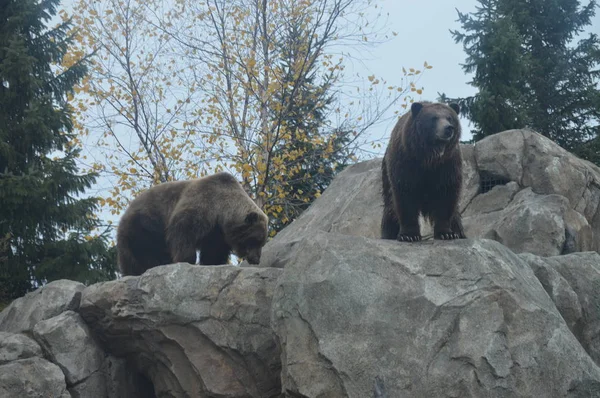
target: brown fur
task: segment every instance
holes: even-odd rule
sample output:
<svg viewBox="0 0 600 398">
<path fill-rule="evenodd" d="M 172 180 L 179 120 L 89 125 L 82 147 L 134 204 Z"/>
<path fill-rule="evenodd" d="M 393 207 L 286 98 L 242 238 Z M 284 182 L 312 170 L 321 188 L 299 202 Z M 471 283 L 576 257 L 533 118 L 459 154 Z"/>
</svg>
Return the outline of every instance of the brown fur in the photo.
<svg viewBox="0 0 600 398">
<path fill-rule="evenodd" d="M 200 264 L 207 265 L 226 264 L 232 251 L 238 256 L 246 258 L 250 264 L 259 264 L 262 246 L 266 243 L 268 218 L 247 194 L 232 175 L 222 172 L 207 177 L 191 180 L 162 183 L 147 190 L 133 200 L 120 221 L 117 233 L 117 250 L 119 267 L 123 275 L 138 275 L 155 266 L 179 262 L 196 263 L 196 250 L 200 249 Z"/>
<path fill-rule="evenodd" d="M 384 205 L 381 227 L 381 235 L 383 239 L 396 239 L 402 241 L 421 241 L 418 217 L 420 213 L 434 223 L 434 239 L 450 239 L 465 238 L 458 203 L 462 186 L 462 162 L 459 144 L 461 129 L 458 117 L 459 107 L 455 104 L 447 105 L 439 103 L 421 102 L 412 104 L 411 109 L 399 119 L 393 130 L 383 159 L 382 168 L 383 197 Z"/>
</svg>

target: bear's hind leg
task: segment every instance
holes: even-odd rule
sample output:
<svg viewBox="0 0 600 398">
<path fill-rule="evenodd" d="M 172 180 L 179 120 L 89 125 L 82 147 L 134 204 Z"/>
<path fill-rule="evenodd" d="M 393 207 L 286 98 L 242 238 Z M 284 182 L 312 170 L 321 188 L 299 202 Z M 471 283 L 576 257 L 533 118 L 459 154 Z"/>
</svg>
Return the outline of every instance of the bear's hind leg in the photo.
<svg viewBox="0 0 600 398">
<path fill-rule="evenodd" d="M 184 212 L 177 214 L 171 218 L 167 227 L 166 236 L 167 243 L 173 263 L 182 262 L 186 262 L 192 264 L 196 264 L 196 250 L 199 245 L 198 242 L 202 242 L 208 231 L 207 226 L 195 217 Z"/>
<path fill-rule="evenodd" d="M 147 268 L 142 265 L 128 246 L 123 240 L 120 240 L 117 245 L 117 262 L 120 273 L 124 276 L 133 275 L 141 275 Z"/>
<path fill-rule="evenodd" d="M 122 275 L 140 275 L 150 268 L 160 265 L 161 255 L 161 250 L 164 246 L 164 241 L 157 229 L 161 229 L 145 216 L 138 213 L 132 213 L 126 215 L 121 219 L 117 235 L 117 261 L 118 267 Z"/>
<path fill-rule="evenodd" d="M 452 217 L 451 224 L 451 229 L 454 234 L 458 235 L 458 239 L 466 239 L 466 236 L 464 232 L 464 228 L 462 224 L 461 216 L 458 212 Z"/>
<path fill-rule="evenodd" d="M 229 260 L 231 249 L 224 239 L 224 236 L 220 228 L 215 228 L 204 238 L 200 250 L 200 265 L 220 265 L 227 264 Z"/>
<path fill-rule="evenodd" d="M 400 227 L 395 217 L 391 214 L 392 210 L 384 208 L 384 211 L 381 223 L 381 239 L 396 239 L 398 235 Z"/>
<path fill-rule="evenodd" d="M 447 240 L 459 239 L 461 237 L 459 232 L 452 227 L 457 225 L 454 216 L 453 218 L 454 209 L 447 204 L 440 201 L 435 204 L 432 216 L 434 227 L 434 239 Z M 462 224 L 460 224 L 461 230 L 462 228 Z"/>
</svg>

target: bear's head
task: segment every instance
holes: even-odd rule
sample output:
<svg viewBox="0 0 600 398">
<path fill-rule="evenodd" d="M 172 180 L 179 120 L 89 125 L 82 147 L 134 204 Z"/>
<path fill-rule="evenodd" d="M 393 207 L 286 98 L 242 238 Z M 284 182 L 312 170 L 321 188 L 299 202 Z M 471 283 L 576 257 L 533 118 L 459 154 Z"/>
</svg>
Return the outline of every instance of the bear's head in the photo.
<svg viewBox="0 0 600 398">
<path fill-rule="evenodd" d="M 254 265 L 259 264 L 261 256 L 262 247 L 266 244 L 268 235 L 268 217 L 258 208 L 247 213 L 242 222 L 230 225 L 229 231 L 226 231 L 227 242 L 238 257 L 246 259 L 248 263 Z"/>
<path fill-rule="evenodd" d="M 440 160 L 454 148 L 458 146 L 461 134 L 461 128 L 458 116 L 460 111 L 459 105 L 455 104 L 446 105 L 441 103 L 416 102 L 411 105 L 411 111 L 412 127 L 410 137 L 404 137 L 409 150 L 414 150 L 420 152 L 419 155 L 430 161 Z"/>
</svg>

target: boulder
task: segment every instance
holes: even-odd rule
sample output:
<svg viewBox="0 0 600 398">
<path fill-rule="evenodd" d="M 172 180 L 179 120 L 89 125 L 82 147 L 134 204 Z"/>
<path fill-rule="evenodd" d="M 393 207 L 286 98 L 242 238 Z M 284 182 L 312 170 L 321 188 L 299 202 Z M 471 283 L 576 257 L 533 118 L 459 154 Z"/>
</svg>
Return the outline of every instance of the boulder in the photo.
<svg viewBox="0 0 600 398">
<path fill-rule="evenodd" d="M 38 289 L 29 293 L 22 297 L 15 300 L 0 313 L 0 331 L 16 333 L 27 332 L 31 332 L 33 328 L 39 321 L 51 318 L 58 315 L 67 310 L 75 310 L 78 308 L 82 290 L 86 287 L 82 283 L 66 280 L 58 280 L 49 283 Z"/>
<path fill-rule="evenodd" d="M 16 360 L 42 356 L 42 351 L 39 345 L 32 339 L 25 335 L 2 332 L 0 332 L 0 365 Z"/>
<path fill-rule="evenodd" d="M 473 236 L 497 240 L 517 253 L 527 252 L 539 255 L 550 256 L 569 253 L 586 249 L 592 246 L 593 238 L 592 230 L 586 220 L 581 214 L 570 208 L 568 200 L 563 196 L 554 194 L 544 195 L 535 194 L 530 187 L 516 192 L 516 183 L 512 182 L 504 186 L 496 186 L 490 191 L 477 197 L 469 207 L 463 220 L 468 236 Z"/>
<path fill-rule="evenodd" d="M 500 244 L 491 240 L 464 240 L 449 242 L 402 243 L 320 232 L 302 238 L 285 266 L 273 297 L 272 322 L 282 349 L 282 388 L 288 396 L 391 397 L 413 396 L 424 397 L 535 397 L 550 396 L 581 397 L 600 395 L 600 370 L 575 337 L 527 263 Z"/>
<path fill-rule="evenodd" d="M 280 356 L 270 324 L 270 307 L 273 290 L 281 270 L 230 266 L 200 266 L 182 263 L 152 268 L 139 277 L 127 277 L 114 281 L 92 285 L 84 290 L 79 311 L 84 320 L 113 355 L 127 359 L 131 366 L 151 383 L 157 396 L 230 397 L 267 397 L 278 396 L 280 392 Z"/>
<path fill-rule="evenodd" d="M 58 366 L 42 358 L 34 357 L 25 359 L 16 360 L 0 366 L 0 397 L 36 398 L 43 397 L 72 398 L 67 390 L 64 375 Z"/>
<path fill-rule="evenodd" d="M 98 373 L 102 367 L 105 359 L 105 354 L 93 338 L 88 327 L 78 314 L 69 310 L 52 318 L 38 322 L 33 330 L 33 334 L 44 350 L 48 359 L 59 366 L 65 375 L 67 384 L 70 387 L 79 384 L 87 384 L 86 380 L 92 375 Z M 97 385 L 95 396 L 103 396 L 107 394 L 103 391 L 97 391 L 103 388 L 104 384 L 100 377 L 93 381 Z"/>
<path fill-rule="evenodd" d="M 526 253 L 520 255 L 532 268 L 550 297 L 553 301 L 572 332 L 596 364 L 600 365 L 600 255 L 595 252 L 582 252 L 562 256 L 548 257 L 541 257 Z"/>
</svg>

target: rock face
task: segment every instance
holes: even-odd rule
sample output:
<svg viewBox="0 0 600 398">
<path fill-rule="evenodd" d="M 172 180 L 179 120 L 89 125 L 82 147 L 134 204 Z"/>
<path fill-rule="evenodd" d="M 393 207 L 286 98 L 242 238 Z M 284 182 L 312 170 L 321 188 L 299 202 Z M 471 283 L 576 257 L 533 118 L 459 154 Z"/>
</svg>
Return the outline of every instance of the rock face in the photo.
<svg viewBox="0 0 600 398">
<path fill-rule="evenodd" d="M 0 397 L 15 397 L 32 398 L 47 397 L 70 398 L 71 396 L 67 390 L 64 376 L 58 366 L 42 358 L 36 357 L 14 361 L 0 366 Z"/>
<path fill-rule="evenodd" d="M 88 327 L 77 313 L 70 310 L 55 317 L 38 322 L 33 329 L 33 333 L 36 339 L 40 344 L 50 360 L 61 368 L 66 378 L 67 384 L 79 391 L 94 392 L 94 396 L 106 396 L 105 385 L 101 377 L 96 377 L 98 373 L 102 371 L 106 355 L 93 338 Z"/>
<path fill-rule="evenodd" d="M 277 278 L 282 273 L 280 269 L 243 268 L 228 266 L 198 266 L 180 263 L 174 265 L 154 268 L 139 277 L 127 277 L 116 281 L 94 285 L 84 290 L 81 303 L 80 314 L 114 355 L 127 358 L 131 364 L 151 381 L 156 395 L 174 397 L 274 397 L 280 394 L 280 362 L 279 353 L 270 324 L 270 302 Z"/>
<path fill-rule="evenodd" d="M 291 396 L 373 397 L 377 389 L 386 393 L 379 396 L 458 397 L 592 396 L 600 393 L 600 370 L 576 339 L 526 262 L 498 243 L 490 240 L 465 240 L 454 242 L 426 242 L 415 244 L 370 239 L 320 232 L 302 240 L 280 279 L 273 301 L 273 324 L 282 347 L 282 379 L 284 391 Z"/>
<path fill-rule="evenodd" d="M 39 345 L 32 339 L 22 334 L 16 334 L 0 332 L 0 365 L 13 361 L 35 357 L 42 357 L 42 351 Z"/>
<path fill-rule="evenodd" d="M 552 256 L 580 251 L 599 250 L 600 230 L 600 168 L 570 154 L 542 135 L 526 130 L 511 130 L 491 136 L 472 145 L 460 145 L 463 156 L 463 189 L 460 205 L 467 237 L 497 240 L 517 253 L 527 252 L 542 256 Z M 304 235 L 314 231 L 335 232 L 347 235 L 378 238 L 383 203 L 381 196 L 381 159 L 374 159 L 351 166 L 338 175 L 324 193 L 296 220 L 265 246 L 260 267 L 282 267 L 294 246 Z M 421 219 L 422 234 L 426 237 L 431 235 L 432 227 Z"/>
<path fill-rule="evenodd" d="M 598 242 L 600 238 L 600 169 L 591 163 L 577 158 L 540 134 L 525 130 L 510 130 L 489 137 L 474 145 L 474 161 L 480 177 L 480 194 L 472 198 L 471 205 L 477 200 L 477 207 L 471 210 L 467 207 L 464 215 L 467 232 L 473 231 L 472 237 L 483 237 L 498 240 L 517 253 L 528 252 L 543 256 L 551 256 L 579 251 L 599 250 Z M 505 208 L 499 208 L 494 204 L 501 198 L 510 197 L 511 190 L 515 194 Z M 513 182 L 509 189 L 497 189 L 501 184 Z M 543 232 L 543 225 L 549 228 Z"/>
<path fill-rule="evenodd" d="M 39 391 L 49 392 L 56 397 L 213 397 L 278 397 L 281 391 L 280 372 L 280 351 L 270 324 L 271 300 L 281 269 L 247 268 L 228 266 L 203 267 L 182 263 L 155 268 L 138 277 L 128 277 L 79 289 L 79 284 L 67 281 L 57 281 L 15 301 L 0 314 L 4 321 L 0 334 L 0 397 L 45 396 Z M 36 379 L 36 372 L 43 372 L 47 375 L 44 379 Z M 2 330 L 16 330 L 31 335 L 9 333 Z M 35 308 L 48 308 L 47 316 L 43 313 Z M 16 309 L 24 309 L 21 319 Z"/>
<path fill-rule="evenodd" d="M 595 252 L 589 252 L 544 258 L 525 253 L 520 255 L 532 268 L 574 335 L 595 362 L 600 365 L 600 255 Z"/>
<path fill-rule="evenodd" d="M 0 313 L 0 331 L 16 333 L 25 332 L 31 332 L 33 328 L 38 322 L 58 315 L 65 311 L 78 308 L 81 295 L 81 291 L 86 287 L 82 283 L 65 280 L 59 280 L 50 283 L 14 301 Z"/>
<path fill-rule="evenodd" d="M 600 169 L 574 157 L 539 135 L 528 131 L 515 130 L 498 134 L 472 145 L 462 145 L 465 184 L 460 204 L 468 240 L 403 243 L 378 239 L 382 205 L 379 159 L 348 167 L 300 218 L 284 229 L 264 249 L 260 268 L 174 264 L 153 268 L 142 275 L 88 286 L 65 280 L 53 282 L 11 303 L 0 315 L 0 397 L 232 397 L 600 397 L 600 268 L 599 239 Z M 431 233 L 428 225 L 422 224 L 422 234 Z"/>
</svg>

